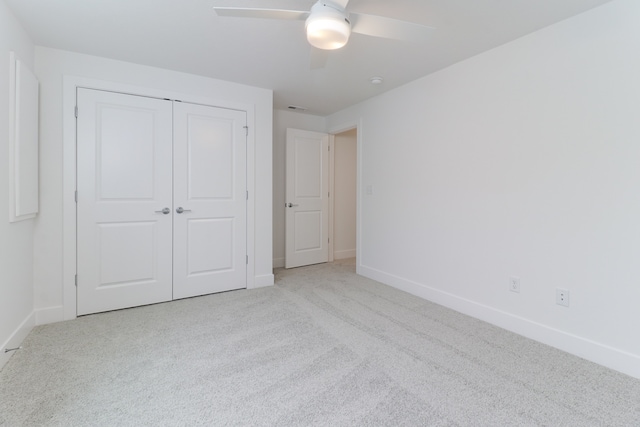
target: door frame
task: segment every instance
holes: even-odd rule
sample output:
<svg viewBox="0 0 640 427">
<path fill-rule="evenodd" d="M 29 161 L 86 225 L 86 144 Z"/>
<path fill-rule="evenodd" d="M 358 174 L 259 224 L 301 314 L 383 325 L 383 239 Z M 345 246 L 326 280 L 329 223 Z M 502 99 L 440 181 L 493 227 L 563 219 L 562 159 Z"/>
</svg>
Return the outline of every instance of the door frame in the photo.
<svg viewBox="0 0 640 427">
<path fill-rule="evenodd" d="M 246 111 L 248 128 L 247 145 L 247 190 L 249 194 L 247 202 L 247 254 L 249 258 L 246 273 L 247 289 L 255 288 L 255 165 L 255 105 L 240 103 L 159 89 L 149 88 L 100 80 L 64 75 L 63 80 L 63 172 L 62 197 L 63 219 L 62 229 L 63 245 L 62 261 L 63 265 L 62 277 L 63 283 L 63 320 L 69 320 L 77 318 L 76 273 L 77 269 L 76 216 L 76 171 L 77 167 L 76 154 L 76 120 L 75 113 L 77 88 L 84 88 L 116 92 L 133 95 L 181 101 L 242 111 Z"/>
<path fill-rule="evenodd" d="M 362 177 L 362 131 L 363 127 L 362 118 L 356 120 L 350 121 L 327 128 L 330 136 L 330 154 L 329 158 L 330 168 L 330 181 L 329 185 L 331 194 L 330 200 L 329 229 L 330 234 L 329 255 L 329 262 L 334 262 L 334 221 L 335 167 L 335 135 L 355 129 L 356 131 L 356 273 L 360 274 L 362 262 L 361 261 L 361 250 L 362 246 L 361 241 L 362 234 L 361 225 L 361 213 L 362 193 L 361 189 Z"/>
<path fill-rule="evenodd" d="M 329 163 L 328 161 L 329 189 L 330 192 L 329 203 L 328 228 L 330 240 L 328 246 L 328 262 L 334 262 L 334 225 L 335 205 L 334 201 L 335 187 L 335 136 L 342 133 L 352 130 L 356 130 L 356 233 L 356 270 L 359 274 L 360 266 L 361 230 L 361 220 L 360 216 L 361 208 L 361 197 L 362 193 L 360 189 L 362 166 L 362 119 L 350 122 L 346 122 L 340 125 L 331 127 L 326 132 L 329 138 Z M 279 267 L 285 268 L 286 262 L 286 250 L 284 259 L 280 262 L 276 263 L 274 258 L 274 268 Z M 286 241 L 286 226 L 284 237 Z M 286 189 L 285 191 L 285 201 L 286 199 Z"/>
</svg>

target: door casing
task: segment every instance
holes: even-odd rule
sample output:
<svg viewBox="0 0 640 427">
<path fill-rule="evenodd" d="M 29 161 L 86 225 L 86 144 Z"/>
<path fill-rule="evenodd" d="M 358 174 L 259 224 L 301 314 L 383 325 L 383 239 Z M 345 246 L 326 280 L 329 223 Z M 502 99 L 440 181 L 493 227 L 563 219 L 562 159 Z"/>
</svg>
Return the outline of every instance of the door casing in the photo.
<svg viewBox="0 0 640 427">
<path fill-rule="evenodd" d="M 334 262 L 334 244 L 335 238 L 334 234 L 335 194 L 335 136 L 348 131 L 356 130 L 356 151 L 357 155 L 355 169 L 356 167 L 356 258 L 359 257 L 358 247 L 360 247 L 360 220 L 359 215 L 361 203 L 360 197 L 361 167 L 361 141 L 359 128 L 362 129 L 362 123 L 358 122 L 348 123 L 331 129 L 330 133 L 314 132 L 298 129 L 290 129 L 294 131 L 300 131 L 326 135 L 328 138 L 329 156 L 325 172 L 328 173 L 329 181 L 329 190 L 330 196 L 328 200 L 329 207 L 328 214 L 328 233 L 329 237 L 327 262 Z M 286 267 L 288 264 L 287 259 L 287 252 L 285 249 L 285 254 L 284 263 L 274 264 L 274 267 Z M 289 203 L 290 196 L 285 189 L 285 202 Z M 289 208 L 285 207 L 285 215 L 288 215 Z M 287 237 L 285 223 L 285 247 Z M 287 129 L 287 137 L 288 139 L 289 129 Z M 358 258 L 355 265 L 359 265 Z"/>
<path fill-rule="evenodd" d="M 361 241 L 362 235 L 361 227 L 362 197 L 363 193 L 361 190 L 363 183 L 362 175 L 363 171 L 362 166 L 362 134 L 363 126 L 362 119 L 354 119 L 353 121 L 349 121 L 335 125 L 329 126 L 328 133 L 333 137 L 330 142 L 331 150 L 331 156 L 335 155 L 335 135 L 355 129 L 356 131 L 356 273 L 360 274 L 362 264 L 364 259 Z M 333 217 L 334 208 L 333 203 L 333 196 L 330 200 L 330 231 L 332 237 L 334 232 Z M 330 175 L 331 183 L 330 181 L 331 194 L 334 195 L 334 159 L 330 159 L 331 169 Z M 333 237 L 329 249 L 330 262 L 334 260 L 334 254 Z"/>
</svg>

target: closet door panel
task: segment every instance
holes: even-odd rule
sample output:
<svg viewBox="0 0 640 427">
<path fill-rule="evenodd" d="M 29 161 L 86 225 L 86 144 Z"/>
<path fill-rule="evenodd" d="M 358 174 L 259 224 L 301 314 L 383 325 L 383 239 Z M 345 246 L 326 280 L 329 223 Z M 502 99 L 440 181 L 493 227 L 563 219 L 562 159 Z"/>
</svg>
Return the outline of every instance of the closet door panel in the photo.
<svg viewBox="0 0 640 427">
<path fill-rule="evenodd" d="M 174 114 L 174 299 L 244 288 L 246 284 L 246 112 L 185 103 L 174 103 Z"/>
<path fill-rule="evenodd" d="M 81 315 L 172 300 L 172 215 L 162 213 L 163 208 L 171 208 L 172 198 L 172 103 L 162 100 L 87 89 L 78 89 L 77 152 L 77 181 L 78 191 L 77 214 L 77 278 L 77 314 Z"/>
</svg>

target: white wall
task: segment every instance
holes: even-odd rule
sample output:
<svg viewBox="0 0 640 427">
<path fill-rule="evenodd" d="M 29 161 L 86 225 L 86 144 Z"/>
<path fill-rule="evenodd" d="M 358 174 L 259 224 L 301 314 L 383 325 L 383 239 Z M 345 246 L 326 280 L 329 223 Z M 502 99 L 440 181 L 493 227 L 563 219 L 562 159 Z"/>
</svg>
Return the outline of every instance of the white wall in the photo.
<svg viewBox="0 0 640 427">
<path fill-rule="evenodd" d="M 255 229 L 255 260 L 250 260 L 254 267 L 254 279 L 257 286 L 273 284 L 272 263 L 272 91 L 166 70 L 80 54 L 46 48 L 36 47 L 36 73 L 41 83 L 41 213 L 35 232 L 35 304 L 38 316 L 38 324 L 61 319 L 64 301 L 63 290 L 67 284 L 63 285 L 63 195 L 63 180 L 63 76 L 72 76 L 137 86 L 210 99 L 220 100 L 220 105 L 240 103 L 253 106 L 255 114 L 255 155 L 249 162 L 255 162 L 255 220 L 252 225 Z"/>
<path fill-rule="evenodd" d="M 5 353 L 3 349 L 17 347 L 33 325 L 33 238 L 34 220 L 9 223 L 9 73 L 9 51 L 15 52 L 17 58 L 33 70 L 34 45 L 3 1 L 0 0 L 0 173 L 0 348 L 0 369 L 13 353 Z"/>
<path fill-rule="evenodd" d="M 334 259 L 352 258 L 356 256 L 356 197 L 357 145 L 357 129 L 335 135 L 334 170 L 334 236 L 333 240 L 334 248 Z"/>
<path fill-rule="evenodd" d="M 286 138 L 286 128 L 292 128 L 320 132 L 325 132 L 325 121 L 324 117 L 308 114 L 297 113 L 293 111 L 279 110 L 275 110 L 274 115 L 273 138 L 273 258 L 273 268 L 284 267 L 285 253 L 285 160 Z"/>
<path fill-rule="evenodd" d="M 640 1 L 616 0 L 328 117 L 327 126 L 362 120 L 359 131 L 362 143 L 362 189 L 372 184 L 374 195 L 362 193 L 361 234 L 358 272 L 640 378 L 640 269 L 640 78 Z M 556 287 L 570 290 L 570 308 L 555 305 Z M 521 294 L 508 291 L 509 276 L 521 277 Z"/>
</svg>

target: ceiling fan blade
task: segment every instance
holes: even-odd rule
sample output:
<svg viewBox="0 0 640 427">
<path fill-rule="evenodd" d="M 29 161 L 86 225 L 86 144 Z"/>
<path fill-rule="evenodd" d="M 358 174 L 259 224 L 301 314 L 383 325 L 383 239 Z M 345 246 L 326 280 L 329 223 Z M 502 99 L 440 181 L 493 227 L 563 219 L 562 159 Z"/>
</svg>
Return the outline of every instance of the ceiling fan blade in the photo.
<svg viewBox="0 0 640 427">
<path fill-rule="evenodd" d="M 328 59 L 329 54 L 329 50 L 319 49 L 311 46 L 310 53 L 310 69 L 313 70 L 320 69 L 324 68 Z"/>
<path fill-rule="evenodd" d="M 219 16 L 231 17 L 254 18 L 272 19 L 291 20 L 304 20 L 309 16 L 309 11 L 288 10 L 280 9 L 243 8 L 225 7 L 218 7 L 214 6 L 213 9 Z"/>
<path fill-rule="evenodd" d="M 385 17 L 355 13 L 351 13 L 349 16 L 352 26 L 352 32 L 372 36 L 414 42 L 423 42 L 428 40 L 435 28 L 406 21 L 403 21 Z"/>
</svg>

